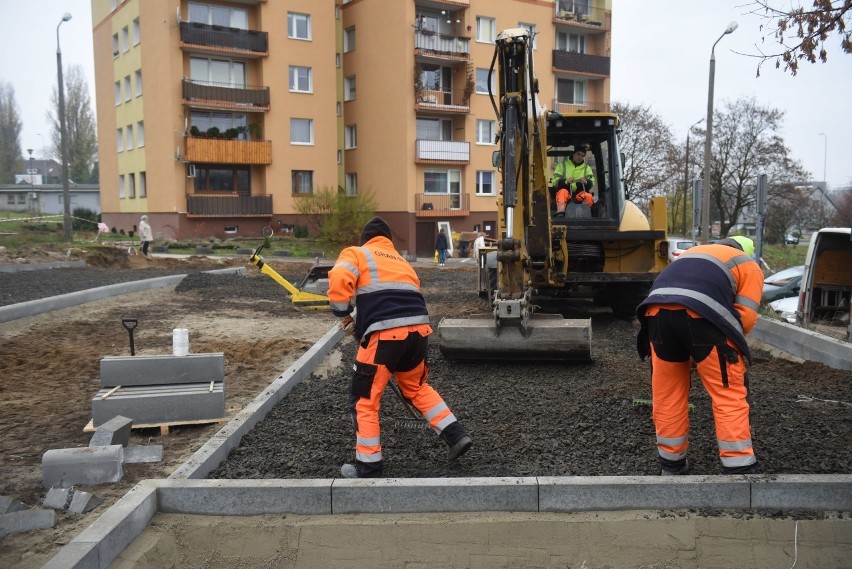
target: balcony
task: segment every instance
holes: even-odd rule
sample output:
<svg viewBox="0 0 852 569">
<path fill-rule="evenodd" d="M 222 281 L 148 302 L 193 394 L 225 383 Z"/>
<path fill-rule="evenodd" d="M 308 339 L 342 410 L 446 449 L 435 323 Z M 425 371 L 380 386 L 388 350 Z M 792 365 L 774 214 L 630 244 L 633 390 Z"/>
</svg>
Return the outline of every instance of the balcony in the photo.
<svg viewBox="0 0 852 569">
<path fill-rule="evenodd" d="M 448 92 L 435 90 L 427 90 L 425 89 L 415 90 L 415 109 L 452 114 L 464 114 L 470 111 L 469 101 L 473 90 L 472 82 L 469 88 L 462 90 L 461 89 Z"/>
<path fill-rule="evenodd" d="M 439 33 L 423 30 L 415 31 L 415 55 L 423 57 L 445 60 L 466 61 L 470 60 L 470 39 L 466 37 L 444 35 Z"/>
<path fill-rule="evenodd" d="M 415 163 L 469 163 L 470 159 L 470 143 L 466 142 L 461 142 L 430 140 L 416 140 L 415 157 Z"/>
<path fill-rule="evenodd" d="M 222 26 L 205 24 L 197 22 L 180 22 L 180 48 L 215 54 L 228 53 L 259 57 L 268 55 L 268 36 L 267 32 L 252 30 L 246 30 Z"/>
<path fill-rule="evenodd" d="M 196 108 L 216 110 L 221 109 L 251 111 L 269 111 L 269 87 L 245 86 L 235 86 L 228 84 L 195 81 L 188 79 L 183 79 L 183 96 L 184 104 Z"/>
<path fill-rule="evenodd" d="M 272 163 L 271 152 L 271 141 L 259 140 L 246 140 L 194 137 L 190 136 L 185 139 L 186 145 L 185 156 L 189 162 L 200 163 L 241 164 L 254 165 L 267 165 Z"/>
<path fill-rule="evenodd" d="M 189 194 L 187 198 L 187 217 L 268 217 L 272 215 L 272 196 L 228 195 L 196 195 Z"/>
<path fill-rule="evenodd" d="M 610 103 L 589 101 L 573 103 L 563 103 L 553 100 L 552 103 L 552 109 L 560 114 L 577 113 L 612 113 Z"/>
<path fill-rule="evenodd" d="M 611 28 L 611 10 L 600 8 L 583 6 L 581 2 L 574 2 L 570 0 L 560 0 L 555 3 L 554 23 L 589 30 L 609 31 Z"/>
<path fill-rule="evenodd" d="M 552 59 L 553 66 L 555 71 L 561 71 L 586 74 L 591 75 L 606 76 L 610 76 L 610 57 L 601 56 L 560 50 L 553 50 Z"/>
<path fill-rule="evenodd" d="M 466 216 L 470 215 L 470 196 L 467 194 L 435 194 L 419 193 L 415 195 L 415 218 L 453 217 Z"/>
</svg>

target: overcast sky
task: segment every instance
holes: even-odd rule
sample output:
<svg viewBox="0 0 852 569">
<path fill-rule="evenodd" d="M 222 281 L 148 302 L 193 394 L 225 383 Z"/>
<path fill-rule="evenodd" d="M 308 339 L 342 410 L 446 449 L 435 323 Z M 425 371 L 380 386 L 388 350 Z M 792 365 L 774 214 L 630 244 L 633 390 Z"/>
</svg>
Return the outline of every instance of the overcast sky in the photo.
<svg viewBox="0 0 852 569">
<path fill-rule="evenodd" d="M 748 13 L 748 0 L 613 0 L 612 99 L 624 103 L 650 105 L 682 140 L 691 124 L 706 116 L 710 48 L 732 20 L 739 22 L 738 30 L 722 39 L 716 47 L 715 106 L 744 97 L 753 97 L 760 103 L 786 111 L 783 135 L 792 153 L 818 181 L 823 178 L 823 164 L 830 187 L 852 185 L 852 160 L 845 155 L 852 129 L 852 55 L 842 54 L 837 40 L 831 40 L 828 63 L 803 64 L 796 78 L 775 69 L 771 63 L 764 65 L 760 79 L 755 77 L 756 60 L 733 52 L 754 53 L 764 34 L 759 29 L 764 20 Z M 0 0 L 4 10 L 0 25 L 0 79 L 13 84 L 23 123 L 22 148 L 33 148 L 35 157 L 43 157 L 50 138 L 45 115 L 56 80 L 56 27 L 65 11 L 74 17 L 60 27 L 60 42 L 64 65 L 81 64 L 89 80 L 94 107 L 94 75 L 92 49 L 92 27 L 89 0 Z M 771 0 L 777 5 L 787 5 L 790 0 Z"/>
</svg>

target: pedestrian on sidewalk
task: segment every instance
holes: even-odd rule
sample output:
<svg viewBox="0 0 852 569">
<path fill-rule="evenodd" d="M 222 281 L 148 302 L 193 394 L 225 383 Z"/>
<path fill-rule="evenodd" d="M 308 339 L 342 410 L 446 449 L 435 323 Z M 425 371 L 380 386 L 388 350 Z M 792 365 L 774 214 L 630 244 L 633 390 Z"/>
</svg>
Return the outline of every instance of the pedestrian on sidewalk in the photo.
<svg viewBox="0 0 852 569">
<path fill-rule="evenodd" d="M 153 240 L 152 228 L 148 222 L 148 215 L 142 215 L 138 227 L 139 235 L 142 242 L 141 253 L 148 258 L 148 252 L 150 245 Z"/>
<path fill-rule="evenodd" d="M 436 241 L 436 245 L 435 247 L 439 254 L 439 266 L 445 266 L 448 251 L 449 247 L 448 237 L 444 228 L 440 228 Z"/>
</svg>

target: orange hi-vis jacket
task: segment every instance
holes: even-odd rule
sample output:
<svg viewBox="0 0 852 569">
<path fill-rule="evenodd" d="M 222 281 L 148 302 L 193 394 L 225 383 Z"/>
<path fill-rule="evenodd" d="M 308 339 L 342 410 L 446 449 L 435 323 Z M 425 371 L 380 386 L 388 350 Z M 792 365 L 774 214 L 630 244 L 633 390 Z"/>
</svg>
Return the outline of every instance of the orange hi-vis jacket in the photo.
<svg viewBox="0 0 852 569">
<path fill-rule="evenodd" d="M 329 286 L 328 295 L 332 312 L 337 317 L 347 316 L 357 308 L 357 315 L 355 327 L 355 336 L 363 345 L 371 332 L 413 325 L 430 324 L 425 301 L 420 291 L 420 281 L 411 265 L 396 251 L 390 239 L 379 235 L 371 239 L 362 246 L 347 247 L 341 252 L 334 267 L 329 272 Z"/>
</svg>

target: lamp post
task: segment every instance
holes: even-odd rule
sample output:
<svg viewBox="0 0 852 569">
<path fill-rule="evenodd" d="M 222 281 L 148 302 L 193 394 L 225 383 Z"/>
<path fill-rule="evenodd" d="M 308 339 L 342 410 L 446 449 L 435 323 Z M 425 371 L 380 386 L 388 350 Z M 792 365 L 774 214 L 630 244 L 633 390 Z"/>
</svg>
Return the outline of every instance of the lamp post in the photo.
<svg viewBox="0 0 852 569">
<path fill-rule="evenodd" d="M 30 182 L 31 186 L 34 186 L 34 180 L 33 176 L 35 171 L 33 163 L 33 150 L 34 149 L 30 148 L 26 150 L 29 154 L 29 168 Z"/>
<path fill-rule="evenodd" d="M 62 173 L 62 180 L 64 211 L 64 219 L 63 223 L 64 235 L 66 241 L 70 242 L 72 239 L 70 195 L 68 184 L 68 173 L 66 137 L 64 89 L 61 52 L 59 40 L 59 29 L 62 24 L 72 18 L 71 14 L 66 12 L 57 26 L 56 30 L 57 48 L 56 52 L 57 60 L 58 90 L 58 111 L 60 127 L 60 138 Z"/>
<path fill-rule="evenodd" d="M 705 140 L 704 157 L 704 170 L 702 194 L 702 207 L 701 211 L 702 227 L 702 243 L 709 243 L 710 239 L 710 181 L 711 177 L 710 168 L 712 141 L 713 111 L 714 82 L 715 68 L 715 56 L 714 52 L 716 44 L 726 35 L 732 33 L 739 25 L 732 21 L 712 46 L 711 53 L 709 75 L 707 115 L 706 119 L 707 123 Z"/>
<path fill-rule="evenodd" d="M 825 184 L 827 190 L 827 175 L 826 171 L 827 159 L 827 135 L 824 133 L 819 133 L 819 135 L 824 137 L 824 162 L 823 183 Z"/>
<path fill-rule="evenodd" d="M 689 127 L 687 132 L 686 145 L 686 153 L 684 173 L 684 183 L 683 206 L 683 235 L 687 237 L 687 200 L 689 189 L 689 164 L 690 142 L 690 134 L 692 129 L 705 120 L 706 119 L 702 118 Z"/>
</svg>

